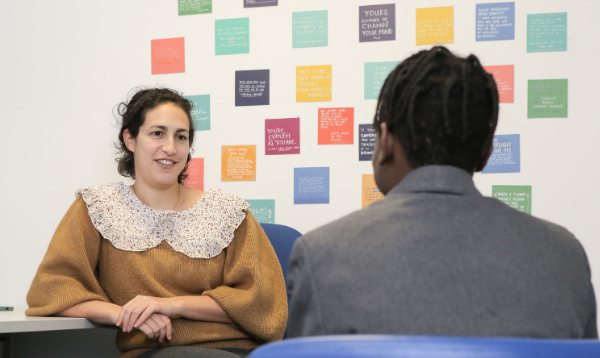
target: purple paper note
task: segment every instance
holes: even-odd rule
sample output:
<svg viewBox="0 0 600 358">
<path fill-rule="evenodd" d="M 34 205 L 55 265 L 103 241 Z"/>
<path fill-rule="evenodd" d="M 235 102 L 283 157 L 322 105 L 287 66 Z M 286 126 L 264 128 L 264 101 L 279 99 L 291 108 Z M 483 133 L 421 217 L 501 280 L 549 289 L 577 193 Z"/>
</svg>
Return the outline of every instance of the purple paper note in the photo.
<svg viewBox="0 0 600 358">
<path fill-rule="evenodd" d="M 273 6 L 277 6 L 278 4 L 278 0 L 244 0 L 244 8 L 259 7 Z"/>
<path fill-rule="evenodd" d="M 269 80 L 269 70 L 249 70 L 245 71 L 235 71 L 235 106 L 244 106 L 269 105 L 269 91 L 270 87 Z"/>
<path fill-rule="evenodd" d="M 381 4 L 383 5 L 360 6 L 359 9 L 359 42 L 387 41 L 396 39 L 395 32 L 395 4 Z"/>
<path fill-rule="evenodd" d="M 265 155 L 294 154 L 300 154 L 300 123 L 299 118 L 282 118 L 280 119 L 265 119 Z"/>
</svg>

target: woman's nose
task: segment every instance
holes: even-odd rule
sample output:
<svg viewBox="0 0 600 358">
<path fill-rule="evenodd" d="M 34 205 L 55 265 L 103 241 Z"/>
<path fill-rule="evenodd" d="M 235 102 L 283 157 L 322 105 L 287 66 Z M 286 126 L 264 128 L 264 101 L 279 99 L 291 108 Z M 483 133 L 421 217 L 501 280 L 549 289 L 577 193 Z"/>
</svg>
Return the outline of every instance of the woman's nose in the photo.
<svg viewBox="0 0 600 358">
<path fill-rule="evenodd" d="M 163 146 L 162 150 L 167 154 L 169 155 L 173 155 L 177 153 L 176 152 L 175 143 L 173 139 L 167 139 Z"/>
</svg>

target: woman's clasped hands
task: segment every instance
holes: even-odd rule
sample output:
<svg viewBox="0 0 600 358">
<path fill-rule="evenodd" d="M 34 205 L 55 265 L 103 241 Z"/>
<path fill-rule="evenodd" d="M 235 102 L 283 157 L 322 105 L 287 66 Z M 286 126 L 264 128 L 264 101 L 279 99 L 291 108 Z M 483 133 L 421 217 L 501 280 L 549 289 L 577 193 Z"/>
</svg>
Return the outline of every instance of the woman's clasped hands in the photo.
<svg viewBox="0 0 600 358">
<path fill-rule="evenodd" d="M 140 330 L 146 334 L 151 339 L 157 339 L 161 344 L 165 339 L 172 340 L 172 327 L 170 317 L 176 314 L 173 300 L 169 298 L 162 298 L 138 295 L 122 307 L 117 320 L 116 325 L 122 327 L 123 332 L 130 332 L 135 328 Z"/>
</svg>

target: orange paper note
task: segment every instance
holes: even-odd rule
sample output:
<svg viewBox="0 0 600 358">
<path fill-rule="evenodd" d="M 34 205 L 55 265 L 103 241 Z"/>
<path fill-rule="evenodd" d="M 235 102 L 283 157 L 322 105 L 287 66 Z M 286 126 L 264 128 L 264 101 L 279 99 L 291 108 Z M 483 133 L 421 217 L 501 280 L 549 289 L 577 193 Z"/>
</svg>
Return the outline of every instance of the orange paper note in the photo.
<svg viewBox="0 0 600 358">
<path fill-rule="evenodd" d="M 492 74 L 496 82 L 499 96 L 499 103 L 514 103 L 514 65 L 499 65 L 497 66 L 484 66 L 484 68 L 488 73 Z"/>
<path fill-rule="evenodd" d="M 189 163 L 187 172 L 188 176 L 185 181 L 185 185 L 192 188 L 202 191 L 204 191 L 204 158 L 192 158 Z"/>
<path fill-rule="evenodd" d="M 353 136 L 354 108 L 320 108 L 318 116 L 319 121 L 318 136 L 318 145 L 337 144 L 353 144 L 354 134 Z"/>
<path fill-rule="evenodd" d="M 296 102 L 313 102 L 332 101 L 332 65 L 323 65 L 321 66 L 297 66 L 296 91 Z"/>
<path fill-rule="evenodd" d="M 453 6 L 446 7 L 442 7 L 424 8 L 416 9 L 416 39 L 417 45 L 428 45 L 447 44 L 454 43 L 454 38 L 453 27 L 454 21 L 453 10 Z"/>
<path fill-rule="evenodd" d="M 256 181 L 256 145 L 227 145 L 222 147 L 222 157 L 221 180 L 224 181 Z"/>
<path fill-rule="evenodd" d="M 185 61 L 184 38 L 180 38 L 176 38 L 151 40 L 151 50 L 152 74 L 185 73 Z"/>
<path fill-rule="evenodd" d="M 384 196 L 378 188 L 375 182 L 374 175 L 372 174 L 362 174 L 362 208 L 366 207 L 372 203 L 379 200 L 383 199 Z"/>
</svg>

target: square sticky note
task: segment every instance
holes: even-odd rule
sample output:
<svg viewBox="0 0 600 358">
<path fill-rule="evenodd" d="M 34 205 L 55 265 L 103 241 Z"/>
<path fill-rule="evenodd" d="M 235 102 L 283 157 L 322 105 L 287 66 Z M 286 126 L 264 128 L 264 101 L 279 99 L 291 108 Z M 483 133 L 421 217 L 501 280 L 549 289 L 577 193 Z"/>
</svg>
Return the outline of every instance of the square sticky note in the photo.
<svg viewBox="0 0 600 358">
<path fill-rule="evenodd" d="M 274 216 L 275 218 L 275 200 L 271 199 L 245 199 L 250 205 L 251 203 L 250 212 L 259 223 L 275 223 Z"/>
<path fill-rule="evenodd" d="M 265 155 L 294 154 L 300 154 L 300 118 L 282 118 L 278 119 L 265 119 Z"/>
<path fill-rule="evenodd" d="M 180 73 L 185 72 L 185 54 L 184 37 L 176 38 L 151 40 L 151 48 L 152 74 L 159 74 Z"/>
<path fill-rule="evenodd" d="M 221 181 L 256 181 L 256 145 L 224 145 L 222 148 L 222 156 Z"/>
<path fill-rule="evenodd" d="M 499 65 L 497 66 L 484 66 L 484 68 L 488 73 L 492 74 L 496 83 L 498 91 L 499 99 L 499 103 L 514 103 L 514 65 Z"/>
<path fill-rule="evenodd" d="M 454 43 L 453 23 L 454 24 L 453 6 L 449 6 L 445 7 L 421 8 L 416 9 L 416 45 L 428 45 L 447 44 Z"/>
<path fill-rule="evenodd" d="M 518 210 L 531 215 L 532 193 L 532 187 L 530 186 L 497 185 L 492 185 L 492 194 L 493 198 L 497 199 Z"/>
<path fill-rule="evenodd" d="M 359 161 L 371 161 L 377 137 L 375 130 L 373 128 L 372 124 L 359 124 Z"/>
<path fill-rule="evenodd" d="M 270 101 L 270 89 L 269 70 L 247 70 L 243 71 L 235 71 L 235 106 L 244 106 L 269 105 Z"/>
<path fill-rule="evenodd" d="M 188 176 L 186 179 L 184 184 L 189 187 L 202 191 L 204 191 L 204 158 L 192 158 L 189 163 L 187 172 Z"/>
<path fill-rule="evenodd" d="M 527 14 L 527 52 L 540 52 L 567 51 L 567 12 L 562 13 L 532 14 Z"/>
<path fill-rule="evenodd" d="M 178 0 L 178 8 L 179 16 L 188 15 L 202 14 L 207 13 L 212 13 L 212 0 Z"/>
<path fill-rule="evenodd" d="M 240 54 L 249 53 L 249 18 L 235 18 L 233 19 L 215 20 L 215 51 L 216 55 Z"/>
<path fill-rule="evenodd" d="M 354 132 L 353 133 L 354 121 L 354 107 L 347 107 L 345 108 L 318 108 L 318 115 L 319 124 L 318 131 L 318 145 L 337 144 L 353 144 Z"/>
<path fill-rule="evenodd" d="M 510 135 L 495 135 L 493 139 L 493 146 L 492 153 L 485 167 L 482 172 L 483 174 L 498 173 L 520 173 L 520 134 L 512 134 Z"/>
<path fill-rule="evenodd" d="M 384 198 L 383 192 L 382 194 L 375 182 L 374 175 L 372 174 L 362 174 L 362 209 L 374 202 Z"/>
<path fill-rule="evenodd" d="M 510 40 L 514 40 L 515 22 L 515 2 L 503 2 L 501 3 L 488 3 L 476 4 L 476 41 L 487 41 Z"/>
<path fill-rule="evenodd" d="M 192 116 L 192 120 L 196 131 L 210 130 L 210 95 L 191 95 L 184 97 L 189 100 L 193 103 Z"/>
<path fill-rule="evenodd" d="M 568 79 L 550 79 L 548 80 L 528 80 L 528 118 L 568 118 Z"/>
<path fill-rule="evenodd" d="M 395 12 L 395 4 L 372 5 L 364 6 L 359 6 L 359 42 L 387 41 L 396 39 Z"/>
<path fill-rule="evenodd" d="M 294 168 L 294 204 L 329 204 L 329 167 L 308 167 L 306 168 Z"/>
<path fill-rule="evenodd" d="M 328 10 L 323 10 L 320 11 L 293 12 L 292 17 L 292 42 L 293 48 L 323 47 L 328 45 Z"/>
<path fill-rule="evenodd" d="M 398 61 L 389 61 L 387 62 L 366 62 L 364 65 L 364 99 L 378 99 L 382 87 L 390 72 L 398 65 Z"/>
<path fill-rule="evenodd" d="M 313 102 L 332 101 L 332 65 L 322 65 L 320 66 L 297 66 L 296 71 L 296 102 Z"/>
</svg>

